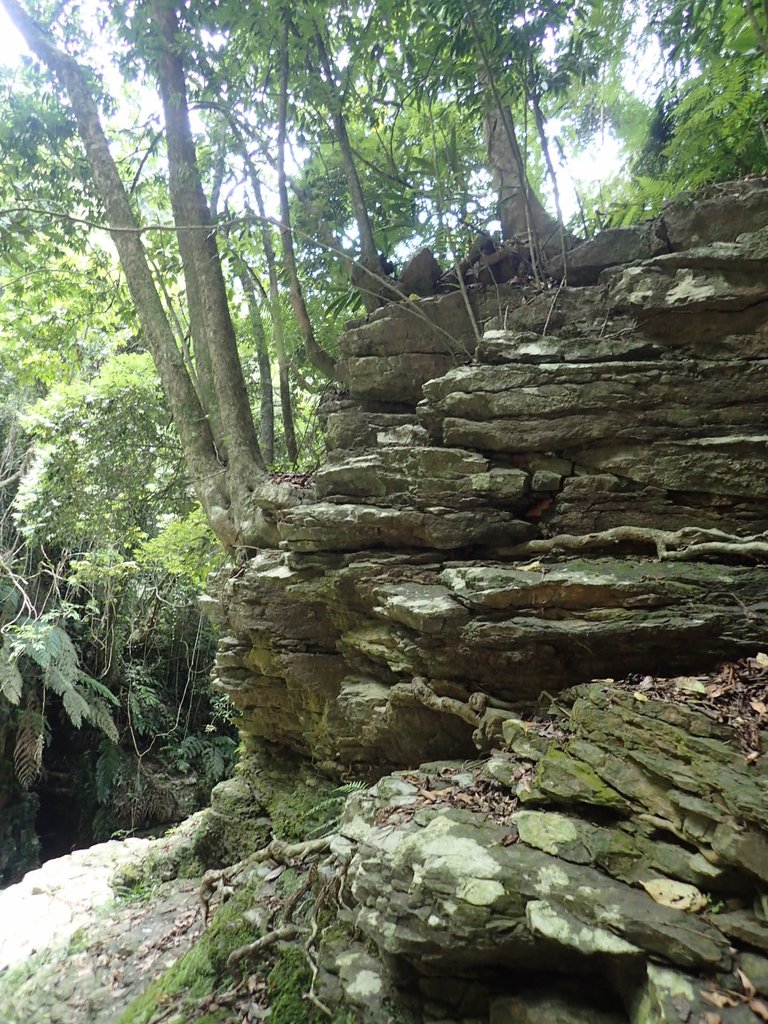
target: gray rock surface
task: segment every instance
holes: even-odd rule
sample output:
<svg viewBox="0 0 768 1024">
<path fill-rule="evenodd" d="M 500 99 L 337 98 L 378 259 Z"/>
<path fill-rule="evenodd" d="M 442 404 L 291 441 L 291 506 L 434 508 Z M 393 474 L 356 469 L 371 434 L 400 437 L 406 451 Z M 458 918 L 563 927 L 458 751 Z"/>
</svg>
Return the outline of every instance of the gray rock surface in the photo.
<svg viewBox="0 0 768 1024">
<path fill-rule="evenodd" d="M 548 717 L 506 720 L 500 749 L 481 763 L 438 762 L 383 778 L 376 786 L 349 799 L 331 850 L 344 875 L 340 916 L 378 952 L 385 979 L 416 977 L 431 980 L 421 986 L 426 1021 L 456 989 L 458 979 L 474 979 L 473 1000 L 480 1020 L 506 1024 L 511 1021 L 620 1022 L 670 1024 L 690 1020 L 709 1024 L 714 1006 L 722 1024 L 738 1024 L 764 1012 L 768 973 L 765 937 L 765 855 L 768 767 L 744 757 L 737 729 L 712 721 L 694 701 L 639 699 L 631 689 L 593 684 L 564 692 Z M 460 1019 L 444 1007 L 445 1020 Z"/>
<path fill-rule="evenodd" d="M 0 1019 L 5 1024 L 111 1024 L 133 997 L 141 993 L 159 972 L 169 967 L 195 940 L 202 928 L 197 882 L 181 879 L 149 883 L 132 898 L 119 880 L 122 875 L 140 876 L 147 858 L 162 849 L 164 857 L 185 835 L 185 829 L 175 838 L 152 840 L 133 838 L 99 844 L 50 861 L 25 876 L 19 883 L 0 891 Z M 191 831 L 199 815 L 188 824 Z"/>
<path fill-rule="evenodd" d="M 679 218 L 674 250 L 604 272 L 601 285 L 540 293 L 509 285 L 472 295 L 473 325 L 461 294 L 387 307 L 352 325 L 339 342 L 349 370 L 350 396 L 330 402 L 325 413 L 329 453 L 316 475 L 316 502 L 285 512 L 278 523 L 283 550 L 260 554 L 219 586 L 211 614 L 225 629 L 217 666 L 217 680 L 243 711 L 245 731 L 328 761 L 392 766 L 488 746 L 498 727 L 485 714 L 440 716 L 441 700 L 467 702 L 474 692 L 519 706 L 575 683 L 635 671 L 687 672 L 756 650 L 768 640 L 761 568 L 768 557 L 768 237 L 757 212 L 749 235 L 725 230 L 736 203 L 768 212 L 764 185 L 754 181 L 723 190 L 719 223 L 706 238 L 696 228 L 685 247 L 683 223 L 696 223 L 696 201 L 666 208 L 663 217 Z M 620 263 L 626 239 L 608 235 L 599 244 Z M 648 239 L 647 224 L 631 235 Z"/>
<path fill-rule="evenodd" d="M 768 235 L 768 188 L 759 181 L 738 183 L 664 208 L 661 221 L 599 240 L 573 258 L 589 285 L 546 290 L 510 285 L 458 294 L 390 306 L 351 326 L 339 341 L 350 393 L 330 399 L 324 411 L 329 455 L 316 478 L 316 502 L 280 516 L 281 549 L 262 552 L 217 581 L 209 606 L 223 628 L 215 679 L 241 710 L 246 745 L 279 744 L 334 772 L 351 770 L 385 778 L 347 804 L 330 871 L 341 885 L 340 931 L 318 961 L 328 1000 L 353 1009 L 353 1020 L 509 1024 L 512 1020 L 655 1024 L 738 1024 L 768 1015 L 768 816 L 763 683 L 750 696 L 734 674 L 745 712 L 729 719 L 698 697 L 696 673 L 768 650 L 765 567 L 768 562 Z M 626 681 L 678 674 L 693 687 L 693 698 L 649 696 Z"/>
<path fill-rule="evenodd" d="M 21 881 L 0 891 L 0 920 L 2 924 L 0 935 L 0 970 L 14 965 L 48 946 L 65 944 L 76 930 L 93 922 L 100 907 L 114 899 L 115 894 L 110 882 L 120 868 L 128 864 L 138 863 L 148 855 L 151 843 L 146 839 L 129 838 L 121 841 L 114 840 L 46 862 L 42 867 L 27 873 Z"/>
</svg>

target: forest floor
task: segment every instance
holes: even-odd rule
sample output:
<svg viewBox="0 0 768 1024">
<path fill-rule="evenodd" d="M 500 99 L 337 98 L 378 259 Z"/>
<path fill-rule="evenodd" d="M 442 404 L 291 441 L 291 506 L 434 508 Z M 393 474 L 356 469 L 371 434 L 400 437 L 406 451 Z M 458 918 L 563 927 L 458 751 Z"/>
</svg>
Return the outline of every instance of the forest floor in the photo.
<svg viewBox="0 0 768 1024">
<path fill-rule="evenodd" d="M 5 1024 L 71 1024 L 105 1024 L 116 1021 L 127 1004 L 195 942 L 203 927 L 198 893 L 199 881 L 182 879 L 148 885 L 117 895 L 108 882 L 123 867 L 143 861 L 151 847 L 151 840 L 131 839 L 124 842 L 111 841 L 48 862 L 41 868 L 26 875 L 22 881 L 0 892 L 0 1020 Z"/>
</svg>

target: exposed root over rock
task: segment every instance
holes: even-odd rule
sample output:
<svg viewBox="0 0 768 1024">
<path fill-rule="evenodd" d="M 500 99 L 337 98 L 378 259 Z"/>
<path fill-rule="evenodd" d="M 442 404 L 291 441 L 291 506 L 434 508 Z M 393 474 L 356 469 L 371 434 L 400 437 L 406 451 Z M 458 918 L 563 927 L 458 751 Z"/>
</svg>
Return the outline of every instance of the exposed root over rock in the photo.
<svg viewBox="0 0 768 1024">
<path fill-rule="evenodd" d="M 200 898 L 203 908 L 204 920 L 207 920 L 211 899 L 217 893 L 225 898 L 232 893 L 234 881 L 251 867 L 271 859 L 282 864 L 304 863 L 309 857 L 327 850 L 330 842 L 328 836 L 317 839 L 291 844 L 275 838 L 266 846 L 254 852 L 235 864 L 222 869 L 211 869 L 203 875 L 200 886 Z"/>
<path fill-rule="evenodd" d="M 622 526 L 583 535 L 562 534 L 549 538 L 535 539 L 511 549 L 509 553 L 522 556 L 569 552 L 604 551 L 620 544 L 631 544 L 654 548 L 659 561 L 691 561 L 712 558 L 750 562 L 768 561 L 768 541 L 765 533 L 755 536 L 741 537 L 729 534 L 717 529 L 684 528 L 677 531 L 670 531 L 630 526 Z"/>
</svg>

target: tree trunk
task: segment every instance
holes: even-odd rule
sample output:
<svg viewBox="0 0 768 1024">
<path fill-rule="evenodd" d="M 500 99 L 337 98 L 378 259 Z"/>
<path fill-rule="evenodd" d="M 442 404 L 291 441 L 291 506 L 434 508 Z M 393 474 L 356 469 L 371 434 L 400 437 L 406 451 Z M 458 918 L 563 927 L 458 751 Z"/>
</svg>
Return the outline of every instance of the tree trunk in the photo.
<svg viewBox="0 0 768 1024">
<path fill-rule="evenodd" d="M 252 327 L 259 369 L 259 382 L 260 410 L 259 423 L 260 445 L 263 457 L 268 466 L 274 461 L 274 402 L 272 380 L 272 368 L 266 341 L 264 327 L 260 313 L 253 273 L 244 261 L 238 257 L 237 261 L 238 273 L 248 304 L 249 319 Z"/>
<path fill-rule="evenodd" d="M 294 469 L 298 461 L 298 449 L 296 437 L 288 363 L 285 355 L 284 340 L 281 336 L 282 358 L 278 357 L 281 410 L 285 444 L 288 459 Z M 282 335 L 283 331 L 282 321 L 278 332 Z"/>
<path fill-rule="evenodd" d="M 259 177 L 247 150 L 243 146 L 243 154 L 249 174 L 259 214 L 263 248 L 268 270 L 269 286 L 269 300 L 272 323 L 272 340 L 278 363 L 281 410 L 285 443 L 288 457 L 292 465 L 296 464 L 298 457 L 291 393 L 289 369 L 285 347 L 285 327 L 280 298 L 280 292 L 276 258 L 273 246 Z M 315 337 L 307 314 L 306 321 Z"/>
<path fill-rule="evenodd" d="M 51 69 L 68 95 L 99 195 L 105 207 L 109 230 L 180 437 L 186 465 L 199 500 L 219 540 L 227 549 L 277 543 L 278 537 L 270 511 L 299 503 L 304 496 L 293 486 L 272 482 L 261 469 L 255 432 L 251 418 L 252 448 L 248 451 L 248 426 L 238 429 L 244 416 L 239 397 L 245 390 L 241 370 L 239 380 L 232 379 L 239 361 L 225 345 L 211 348 L 212 371 L 231 463 L 225 465 L 218 456 L 211 425 L 178 348 L 149 268 L 138 225 L 113 158 L 85 72 L 73 58 L 58 49 L 44 30 L 31 19 L 16 0 L 2 0 L 3 6 L 33 52 Z M 210 278 L 197 270 L 203 290 L 202 307 L 214 323 L 221 314 Z M 196 232 L 209 246 L 213 236 L 210 229 Z M 181 221 L 184 228 L 198 223 L 192 215 Z M 221 275 L 214 244 L 214 274 Z M 236 391 L 233 398 L 226 390 L 230 383 Z"/>
<path fill-rule="evenodd" d="M 210 211 L 203 191 L 190 124 L 183 65 L 177 51 L 178 24 L 174 0 L 154 0 L 150 9 L 160 40 L 157 68 L 160 93 L 164 111 L 169 168 L 169 188 L 175 223 L 179 226 L 178 237 L 189 303 L 198 303 L 202 323 L 196 332 L 209 366 L 212 388 L 201 384 L 201 390 L 210 397 L 216 420 L 220 418 L 229 461 L 234 475 L 246 482 L 264 468 L 244 381 Z"/>
<path fill-rule="evenodd" d="M 351 207 L 360 238 L 361 258 L 351 274 L 352 282 L 359 290 L 367 312 L 372 312 L 397 294 L 393 291 L 391 295 L 387 295 L 386 277 L 374 235 L 343 113 L 341 95 L 326 47 L 319 29 L 314 37 L 321 67 L 325 76 L 324 86 L 328 96 L 328 104 L 334 132 L 340 151 L 343 169 L 349 193 Z"/>
<path fill-rule="evenodd" d="M 549 215 L 529 185 L 511 114 L 508 108 L 492 107 L 485 116 L 484 123 L 488 160 L 488 164 L 498 196 L 498 209 L 504 240 L 526 239 L 529 227 L 536 238 L 540 252 L 546 256 L 553 256 L 561 252 L 560 226 L 555 218 Z"/>
<path fill-rule="evenodd" d="M 288 24 L 284 19 L 280 53 L 280 70 L 277 155 L 278 188 L 281 220 L 280 233 L 284 264 L 288 275 L 291 301 L 308 357 L 314 366 L 332 380 L 337 376 L 337 361 L 318 344 L 306 307 L 298 275 L 293 242 L 285 163 L 285 151 L 286 145 L 289 65 L 288 48 Z"/>
</svg>

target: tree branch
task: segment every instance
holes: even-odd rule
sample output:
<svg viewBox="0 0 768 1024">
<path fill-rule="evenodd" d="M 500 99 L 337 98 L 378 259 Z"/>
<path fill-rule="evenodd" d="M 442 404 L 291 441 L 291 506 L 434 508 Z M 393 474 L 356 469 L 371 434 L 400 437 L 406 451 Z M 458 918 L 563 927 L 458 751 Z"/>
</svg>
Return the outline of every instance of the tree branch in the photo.
<svg viewBox="0 0 768 1024">
<path fill-rule="evenodd" d="M 766 56 L 768 56 L 768 37 L 760 25 L 756 14 L 754 0 L 744 0 L 744 6 L 750 22 L 757 37 L 758 43 Z M 763 0 L 763 8 L 768 24 L 768 0 Z"/>
</svg>

